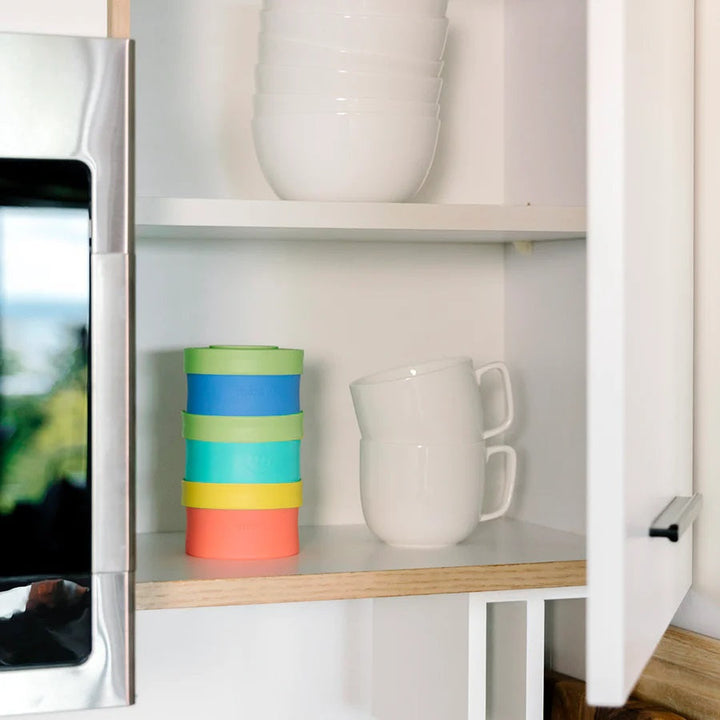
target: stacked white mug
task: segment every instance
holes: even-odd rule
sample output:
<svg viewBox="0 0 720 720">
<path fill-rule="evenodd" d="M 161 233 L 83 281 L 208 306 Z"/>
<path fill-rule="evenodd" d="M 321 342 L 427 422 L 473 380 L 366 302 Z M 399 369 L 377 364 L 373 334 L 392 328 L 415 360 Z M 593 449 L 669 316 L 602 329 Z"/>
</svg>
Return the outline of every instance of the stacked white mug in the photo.
<svg viewBox="0 0 720 720">
<path fill-rule="evenodd" d="M 363 513 L 370 529 L 382 540 L 391 545 L 407 547 L 438 547 L 456 544 L 470 535 L 479 522 L 499 517 L 509 509 L 515 485 L 516 457 L 514 449 L 505 445 L 486 447 L 485 441 L 503 432 L 512 424 L 514 414 L 511 383 L 506 366 L 498 361 L 474 370 L 471 358 L 452 358 L 405 366 L 361 378 L 350 384 L 356 414 L 362 437 L 360 444 L 360 476 Z M 495 370 L 502 375 L 507 415 L 496 427 L 486 430 L 479 387 L 482 376 Z M 500 506 L 489 512 L 481 513 L 485 484 L 486 461 L 494 454 L 506 455 L 504 490 Z"/>
<path fill-rule="evenodd" d="M 291 200 L 400 202 L 412 198 L 424 183 L 434 157 L 440 124 L 439 113 L 442 61 L 448 29 L 447 0 L 264 0 L 255 81 L 253 131 L 256 153 L 266 179 L 279 198 Z"/>
</svg>

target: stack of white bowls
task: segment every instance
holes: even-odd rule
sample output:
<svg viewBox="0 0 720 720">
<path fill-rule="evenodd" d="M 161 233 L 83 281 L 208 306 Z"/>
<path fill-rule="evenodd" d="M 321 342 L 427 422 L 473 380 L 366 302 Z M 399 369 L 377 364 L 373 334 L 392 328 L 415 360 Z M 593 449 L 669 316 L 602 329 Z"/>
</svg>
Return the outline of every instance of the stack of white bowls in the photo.
<svg viewBox="0 0 720 720">
<path fill-rule="evenodd" d="M 412 198 L 424 183 L 433 161 L 438 137 L 442 60 L 448 30 L 447 0 L 264 0 L 255 86 L 253 132 L 257 156 L 266 178 L 279 198 L 291 200 L 400 202 Z"/>
</svg>

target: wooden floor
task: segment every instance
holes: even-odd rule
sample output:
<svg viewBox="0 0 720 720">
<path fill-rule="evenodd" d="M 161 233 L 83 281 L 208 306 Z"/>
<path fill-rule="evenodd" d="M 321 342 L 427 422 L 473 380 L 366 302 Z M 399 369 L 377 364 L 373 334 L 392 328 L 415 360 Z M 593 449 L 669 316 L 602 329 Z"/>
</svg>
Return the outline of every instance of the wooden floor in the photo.
<svg viewBox="0 0 720 720">
<path fill-rule="evenodd" d="M 546 677 L 546 693 L 545 720 L 630 720 L 720 720 L 720 640 L 671 626 L 666 632 L 632 693 L 632 698 L 623 709 L 593 709 L 585 705 L 585 683 L 550 670 Z"/>
<path fill-rule="evenodd" d="M 720 716 L 720 640 L 671 626 L 665 634 L 636 687 L 633 694 L 642 699 L 653 701 L 673 709 L 689 720 L 718 720 Z"/>
</svg>

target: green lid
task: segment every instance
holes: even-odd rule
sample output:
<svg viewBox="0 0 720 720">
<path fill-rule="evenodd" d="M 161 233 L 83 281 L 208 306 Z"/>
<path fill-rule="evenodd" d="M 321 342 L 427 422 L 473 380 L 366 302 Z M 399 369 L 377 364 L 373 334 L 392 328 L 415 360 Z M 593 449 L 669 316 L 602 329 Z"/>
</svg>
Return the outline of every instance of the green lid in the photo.
<svg viewBox="0 0 720 720">
<path fill-rule="evenodd" d="M 277 416 L 215 416 L 190 414 L 183 411 L 183 435 L 184 439 L 212 442 L 226 442 L 249 443 L 286 441 L 303 439 L 303 413 Z"/>
<path fill-rule="evenodd" d="M 303 370 L 303 350 L 279 348 L 275 346 L 244 346 L 215 345 L 201 348 L 186 348 L 184 352 L 184 371 L 189 374 L 265 375 L 300 375 Z"/>
</svg>

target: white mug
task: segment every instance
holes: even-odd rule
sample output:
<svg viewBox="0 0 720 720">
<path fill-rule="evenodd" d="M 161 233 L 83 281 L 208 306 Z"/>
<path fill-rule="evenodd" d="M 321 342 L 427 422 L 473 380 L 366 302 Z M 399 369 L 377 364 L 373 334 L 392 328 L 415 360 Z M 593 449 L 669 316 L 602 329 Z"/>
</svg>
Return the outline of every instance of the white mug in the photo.
<svg viewBox="0 0 720 720">
<path fill-rule="evenodd" d="M 459 357 L 408 365 L 360 378 L 351 383 L 350 387 L 358 423 L 363 439 L 390 442 L 410 442 L 425 443 L 466 441 L 475 442 L 488 439 L 506 430 L 512 424 L 514 413 L 511 383 L 507 368 L 503 362 L 489 363 L 475 370 L 471 358 Z M 484 429 L 483 409 L 479 387 L 483 375 L 494 370 L 501 374 L 504 387 L 506 416 L 500 424 L 490 429 Z"/>
<path fill-rule="evenodd" d="M 486 449 L 485 442 L 440 444 L 388 443 L 360 440 L 360 476 L 362 507 L 367 525 L 375 535 L 390 545 L 405 547 L 441 547 L 456 544 L 468 537 L 480 522 L 496 518 L 506 513 L 512 501 L 516 474 L 516 453 L 510 446 L 494 446 Z M 485 465 L 490 456 L 501 453 L 506 455 L 504 494 L 500 506 L 491 512 L 480 513 L 485 486 Z"/>
</svg>

